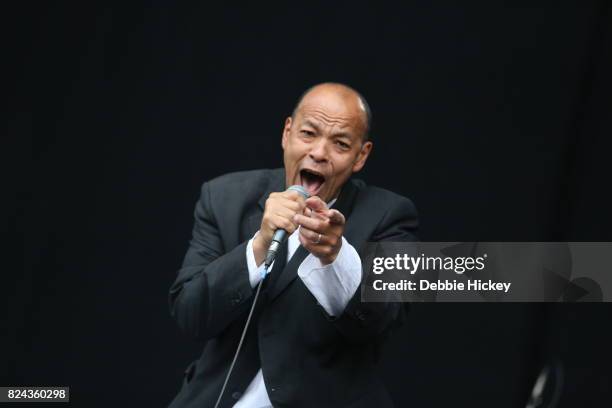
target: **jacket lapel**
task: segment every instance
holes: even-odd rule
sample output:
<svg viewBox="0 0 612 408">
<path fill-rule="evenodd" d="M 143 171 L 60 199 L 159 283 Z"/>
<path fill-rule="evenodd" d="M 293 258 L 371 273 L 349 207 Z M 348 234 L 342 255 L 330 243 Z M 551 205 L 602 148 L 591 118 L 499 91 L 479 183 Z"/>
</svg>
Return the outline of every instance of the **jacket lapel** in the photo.
<svg viewBox="0 0 612 408">
<path fill-rule="evenodd" d="M 274 286 L 270 288 L 270 302 L 274 299 L 298 276 L 297 273 L 299 266 L 308 255 L 309 253 L 301 244 L 296 250 L 292 257 L 282 271 Z M 358 191 L 351 179 L 349 179 L 343 187 L 336 202 L 333 207 L 340 211 L 344 215 L 346 220 L 345 231 L 349 221 L 349 217 L 353 207 L 354 201 Z"/>
</svg>

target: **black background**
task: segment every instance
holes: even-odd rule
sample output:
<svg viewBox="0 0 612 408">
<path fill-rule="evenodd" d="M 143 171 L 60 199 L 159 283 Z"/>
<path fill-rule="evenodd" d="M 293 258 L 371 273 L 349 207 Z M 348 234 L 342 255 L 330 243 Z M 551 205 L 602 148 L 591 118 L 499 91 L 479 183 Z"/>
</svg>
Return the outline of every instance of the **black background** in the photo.
<svg viewBox="0 0 612 408">
<path fill-rule="evenodd" d="M 610 183 L 612 38 L 611 5 L 605 0 L 564 2 L 407 2 L 403 5 L 355 2 L 308 2 L 264 7 L 260 2 L 241 7 L 192 2 L 178 4 L 161 2 L 26 4 L 3 13 L 9 113 L 8 134 L 27 157 L 5 171 L 17 191 L 15 232 L 26 251 L 16 251 L 26 268 L 5 286 L 9 302 L 4 351 L 8 360 L 5 385 L 70 385 L 73 406 L 166 406 L 178 390 L 184 369 L 202 347 L 181 334 L 169 315 L 166 297 L 190 238 L 193 208 L 202 182 L 229 171 L 282 166 L 281 128 L 300 93 L 320 81 L 343 81 L 363 92 L 374 112 L 374 150 L 360 178 L 412 198 L 420 212 L 422 241 L 612 241 L 610 207 L 606 194 Z M 523 407 L 536 376 L 545 364 L 557 361 L 565 374 L 560 406 L 602 406 L 610 403 L 611 307 L 607 304 L 414 304 L 408 323 L 390 342 L 380 369 L 398 406 L 440 407 L 445 406 Z M 8 148 L 4 158 L 15 158 Z"/>
</svg>

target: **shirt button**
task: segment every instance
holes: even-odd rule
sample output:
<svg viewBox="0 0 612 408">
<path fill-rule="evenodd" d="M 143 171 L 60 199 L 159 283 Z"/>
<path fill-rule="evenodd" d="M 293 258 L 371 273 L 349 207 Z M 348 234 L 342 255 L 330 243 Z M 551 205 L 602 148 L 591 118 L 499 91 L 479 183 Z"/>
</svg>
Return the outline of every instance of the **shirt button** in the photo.
<svg viewBox="0 0 612 408">
<path fill-rule="evenodd" d="M 231 394 L 233 395 L 231 395 L 234 400 L 239 400 L 242 394 L 240 393 L 242 392 L 236 391 Z"/>
</svg>

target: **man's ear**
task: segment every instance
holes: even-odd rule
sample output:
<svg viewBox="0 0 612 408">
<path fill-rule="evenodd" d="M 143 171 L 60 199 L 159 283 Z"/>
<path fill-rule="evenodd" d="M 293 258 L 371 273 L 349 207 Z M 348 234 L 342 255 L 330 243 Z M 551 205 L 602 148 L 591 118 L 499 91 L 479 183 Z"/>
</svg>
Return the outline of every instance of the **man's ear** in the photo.
<svg viewBox="0 0 612 408">
<path fill-rule="evenodd" d="M 361 170 L 365 164 L 368 157 L 373 147 L 373 143 L 370 141 L 366 141 L 362 146 L 360 151 L 357 156 L 352 168 L 352 172 L 355 173 Z"/>
<path fill-rule="evenodd" d="M 285 123 L 283 130 L 282 136 L 282 140 L 281 145 L 282 143 L 282 148 L 285 149 L 288 140 L 290 129 L 291 131 L 292 120 L 291 116 L 286 118 Z"/>
</svg>

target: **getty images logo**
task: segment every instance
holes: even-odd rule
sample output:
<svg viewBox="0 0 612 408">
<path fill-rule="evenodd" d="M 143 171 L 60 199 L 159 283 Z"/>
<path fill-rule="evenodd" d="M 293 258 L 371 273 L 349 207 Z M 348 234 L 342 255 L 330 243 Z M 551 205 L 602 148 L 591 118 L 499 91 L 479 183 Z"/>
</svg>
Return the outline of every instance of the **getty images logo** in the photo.
<svg viewBox="0 0 612 408">
<path fill-rule="evenodd" d="M 488 256 L 486 253 L 481 256 L 427 256 L 423 253 L 416 257 L 405 254 L 397 254 L 393 257 L 377 257 L 373 258 L 372 272 L 376 274 L 382 274 L 383 272 L 392 270 L 409 272 L 412 276 L 419 270 L 424 271 L 432 270 L 441 271 L 452 271 L 458 274 L 462 274 L 467 271 L 482 271 L 485 267 L 485 261 Z"/>
</svg>

